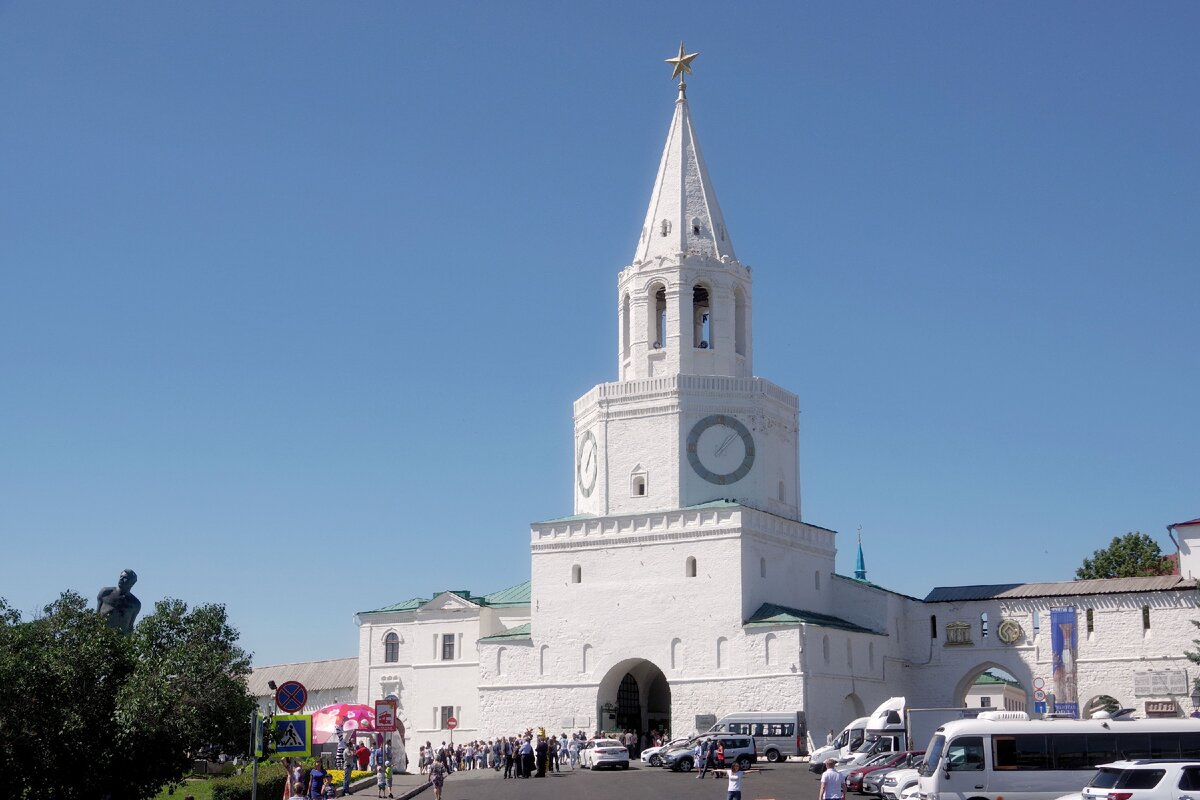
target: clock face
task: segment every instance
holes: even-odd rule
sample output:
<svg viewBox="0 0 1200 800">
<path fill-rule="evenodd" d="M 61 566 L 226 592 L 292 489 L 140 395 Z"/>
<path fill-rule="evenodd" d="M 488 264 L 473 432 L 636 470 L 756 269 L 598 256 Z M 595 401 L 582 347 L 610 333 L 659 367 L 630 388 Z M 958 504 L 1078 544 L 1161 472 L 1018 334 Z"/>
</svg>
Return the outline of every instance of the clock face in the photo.
<svg viewBox="0 0 1200 800">
<path fill-rule="evenodd" d="M 734 417 L 727 415 L 711 415 L 700 420 L 691 430 L 687 439 L 687 454 L 688 460 L 695 472 L 706 481 L 720 485 L 735 483 L 747 475 L 753 466 L 755 455 L 754 441 L 748 428 Z"/>
<path fill-rule="evenodd" d="M 577 481 L 580 492 L 585 497 L 589 497 L 595 487 L 598 471 L 598 449 L 595 437 L 591 431 L 587 431 L 583 436 L 580 441 L 577 453 Z"/>
</svg>

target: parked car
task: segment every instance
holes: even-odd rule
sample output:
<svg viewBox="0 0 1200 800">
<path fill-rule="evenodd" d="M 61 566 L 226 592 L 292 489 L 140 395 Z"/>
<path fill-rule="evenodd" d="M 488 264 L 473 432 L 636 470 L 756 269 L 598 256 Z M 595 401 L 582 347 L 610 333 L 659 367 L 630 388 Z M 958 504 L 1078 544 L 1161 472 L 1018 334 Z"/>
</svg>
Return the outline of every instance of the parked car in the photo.
<svg viewBox="0 0 1200 800">
<path fill-rule="evenodd" d="M 1140 759 L 1118 761 L 1100 765 L 1092 779 L 1081 791 L 1082 800 L 1175 800 L 1190 792 L 1200 791 L 1200 759 Z"/>
<path fill-rule="evenodd" d="M 660 754 L 663 766 L 672 770 L 687 772 L 698 767 L 695 755 L 695 745 L 713 739 L 719 739 L 724 749 L 724 761 L 726 765 L 736 761 L 744 769 L 758 761 L 758 754 L 755 738 L 746 736 L 702 734 L 691 739 L 684 745 L 666 750 Z"/>
<path fill-rule="evenodd" d="M 862 783 L 861 793 L 878 796 L 882 796 L 882 785 L 887 776 L 898 770 L 915 768 L 923 762 L 924 752 L 909 752 L 904 754 L 902 759 L 895 764 L 874 770 L 865 774 Z"/>
<path fill-rule="evenodd" d="M 923 764 L 923 760 L 911 768 L 895 770 L 884 779 L 881 788 L 881 796 L 886 800 L 899 800 L 903 791 L 917 785 L 919 765 Z"/>
<path fill-rule="evenodd" d="M 596 769 L 600 767 L 620 767 L 627 770 L 629 766 L 629 756 L 627 748 L 615 739 L 591 739 L 580 749 L 580 766 L 586 769 Z"/>
<path fill-rule="evenodd" d="M 923 754 L 923 752 L 908 751 L 895 753 L 881 754 L 873 760 L 851 770 L 846 774 L 846 787 L 848 791 L 876 794 L 882 778 L 875 782 L 870 792 L 866 789 L 866 780 L 868 776 L 890 770 L 911 767 L 912 763 Z"/>
<path fill-rule="evenodd" d="M 640 760 L 648 765 L 657 767 L 662 765 L 660 753 L 670 748 L 688 744 L 689 737 L 682 737 L 671 741 L 661 746 L 647 748 L 640 753 Z"/>
</svg>

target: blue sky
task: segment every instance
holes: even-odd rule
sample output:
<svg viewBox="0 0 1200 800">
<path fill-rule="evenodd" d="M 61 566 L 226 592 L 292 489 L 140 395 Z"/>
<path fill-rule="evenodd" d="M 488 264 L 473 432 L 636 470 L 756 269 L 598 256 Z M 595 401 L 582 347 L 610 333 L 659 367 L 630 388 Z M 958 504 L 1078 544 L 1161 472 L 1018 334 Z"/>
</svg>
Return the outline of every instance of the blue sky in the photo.
<svg viewBox="0 0 1200 800">
<path fill-rule="evenodd" d="M 571 513 L 571 401 L 616 373 L 616 274 L 632 257 L 673 106 L 668 58 L 682 39 L 700 54 L 688 90 L 694 122 L 740 259 L 755 267 L 755 371 L 801 396 L 803 517 L 841 532 L 838 570 L 850 573 L 860 525 L 872 581 L 921 597 L 934 585 L 1069 579 L 1083 558 L 1122 532 L 1141 529 L 1171 550 L 1165 525 L 1200 515 L 1196 298 L 1200 293 L 1200 7 L 1193 3 L 256 3 L 0 3 L 0 540 L 5 544 L 0 596 L 31 613 L 69 587 L 91 597 L 127 566 L 139 571 L 138 596 L 224 603 L 258 664 L 352 655 L 358 641 L 352 613 L 449 588 L 487 593 L 529 578 L 528 522 Z"/>
</svg>

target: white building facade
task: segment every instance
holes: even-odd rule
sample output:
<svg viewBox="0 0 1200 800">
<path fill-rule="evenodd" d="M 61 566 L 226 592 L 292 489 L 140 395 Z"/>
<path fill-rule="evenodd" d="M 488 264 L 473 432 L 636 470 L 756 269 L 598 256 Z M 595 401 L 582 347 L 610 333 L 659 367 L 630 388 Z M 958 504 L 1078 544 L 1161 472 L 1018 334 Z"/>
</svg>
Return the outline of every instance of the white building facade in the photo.
<svg viewBox="0 0 1200 800">
<path fill-rule="evenodd" d="M 617 381 L 599 384 L 574 403 L 574 515 L 534 524 L 531 531 L 531 581 L 487 596 L 453 591 L 355 615 L 360 628 L 358 701 L 395 695 L 410 740 L 444 739 L 449 715 L 469 740 L 541 726 L 556 730 L 666 729 L 685 734 L 712 718 L 744 709 L 805 711 L 811 731 L 837 727 L 893 695 L 908 695 L 911 707 L 962 705 L 979 674 L 996 666 L 1012 674 L 1032 697 L 1038 683 L 1061 677 L 1048 624 L 1052 609 L 1076 607 L 1080 637 L 1069 659 L 1081 705 L 1093 694 L 1178 706 L 1191 690 L 1184 653 L 1195 633 L 1196 581 L 1175 578 L 936 589 L 924 601 L 834 573 L 836 533 L 801 521 L 798 402 L 795 394 L 753 375 L 752 271 L 737 258 L 692 126 L 682 85 L 634 260 L 617 275 Z M 1138 673 L 1182 673 L 1190 685 L 1178 696 L 1178 677 L 1137 678 Z"/>
</svg>

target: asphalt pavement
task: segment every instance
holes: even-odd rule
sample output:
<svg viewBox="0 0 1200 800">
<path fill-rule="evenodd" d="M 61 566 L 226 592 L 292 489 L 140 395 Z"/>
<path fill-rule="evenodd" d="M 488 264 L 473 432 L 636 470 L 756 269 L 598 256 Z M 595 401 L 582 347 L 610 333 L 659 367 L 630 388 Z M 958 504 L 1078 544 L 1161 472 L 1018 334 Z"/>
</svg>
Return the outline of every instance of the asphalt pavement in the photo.
<svg viewBox="0 0 1200 800">
<path fill-rule="evenodd" d="M 566 771 L 548 774 L 545 778 L 503 779 L 502 774 L 489 769 L 455 772 L 446 779 L 443 790 L 443 800 L 526 800 L 538 796 L 555 799 L 568 797 L 572 800 L 660 800 L 725 800 L 728 781 L 724 778 L 697 780 L 697 772 L 677 773 L 632 762 L 628 770 L 615 769 Z M 791 761 L 777 764 L 761 763 L 747 772 L 742 782 L 742 800 L 817 800 L 819 779 L 809 771 L 807 763 Z M 355 793 L 364 797 L 375 797 L 374 788 Z M 421 800 L 432 800 L 432 791 L 420 793 Z M 395 786 L 396 799 L 401 797 L 400 787 Z"/>
</svg>

